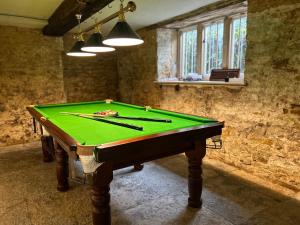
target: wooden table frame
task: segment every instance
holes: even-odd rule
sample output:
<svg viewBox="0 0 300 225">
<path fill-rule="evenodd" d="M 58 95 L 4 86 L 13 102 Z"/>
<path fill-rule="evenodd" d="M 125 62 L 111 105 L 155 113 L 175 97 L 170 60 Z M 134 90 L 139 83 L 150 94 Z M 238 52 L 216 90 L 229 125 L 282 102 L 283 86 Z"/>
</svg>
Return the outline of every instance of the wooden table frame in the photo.
<svg viewBox="0 0 300 225">
<path fill-rule="evenodd" d="M 32 107 L 27 107 L 30 113 L 48 132 L 53 138 L 57 165 L 56 169 L 58 184 L 57 189 L 60 191 L 67 191 L 69 187 L 68 178 L 68 156 L 90 155 L 94 149 L 99 149 L 98 153 L 96 157 L 98 162 L 102 162 L 101 166 L 96 170 L 93 177 L 92 198 L 91 196 L 93 208 L 92 212 L 94 225 L 111 225 L 110 195 L 110 183 L 113 178 L 113 171 L 122 168 L 134 165 L 138 165 L 145 162 L 181 153 L 185 153 L 188 159 L 188 190 L 189 192 L 188 205 L 195 208 L 201 208 L 202 202 L 201 198 L 202 190 L 202 160 L 206 153 L 206 139 L 217 135 L 221 135 L 224 124 L 223 122 L 210 123 L 210 124 L 175 130 L 167 132 L 119 141 L 99 146 L 82 146 L 66 133 L 44 117 Z M 43 150 L 51 147 L 50 138 L 44 137 L 43 144 Z M 47 155 L 44 150 L 44 158 L 47 162 Z"/>
</svg>

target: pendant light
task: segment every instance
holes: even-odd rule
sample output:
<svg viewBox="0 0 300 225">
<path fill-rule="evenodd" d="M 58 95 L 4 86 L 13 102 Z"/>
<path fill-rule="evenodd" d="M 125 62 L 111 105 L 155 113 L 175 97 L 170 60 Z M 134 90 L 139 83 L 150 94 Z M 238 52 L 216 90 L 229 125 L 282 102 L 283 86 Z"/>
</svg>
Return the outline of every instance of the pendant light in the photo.
<svg viewBox="0 0 300 225">
<path fill-rule="evenodd" d="M 79 27 L 79 33 L 81 34 L 76 37 L 77 41 L 76 42 L 69 52 L 67 54 L 68 56 L 83 57 L 87 57 L 96 56 L 96 54 L 95 53 L 85 52 L 80 49 L 85 45 L 84 41 L 83 36 L 81 33 L 81 24 L 80 22 L 81 18 L 81 14 L 76 14 L 76 17 L 78 21 Z"/>
<path fill-rule="evenodd" d="M 123 7 L 123 1 L 125 0 L 119 0 L 121 1 L 119 17 L 119 21 L 117 23 L 113 28 L 109 34 L 105 39 L 103 42 L 104 44 L 114 46 L 130 46 L 139 45 L 145 42 L 141 39 L 141 38 L 129 25 L 126 21 L 125 18 Z"/>
<path fill-rule="evenodd" d="M 103 37 L 100 30 L 100 25 L 98 26 L 96 26 L 94 32 L 87 41 L 81 49 L 82 51 L 89 52 L 97 53 L 98 52 L 110 52 L 115 51 L 115 48 L 110 46 L 108 46 L 102 43 L 103 39 Z"/>
</svg>

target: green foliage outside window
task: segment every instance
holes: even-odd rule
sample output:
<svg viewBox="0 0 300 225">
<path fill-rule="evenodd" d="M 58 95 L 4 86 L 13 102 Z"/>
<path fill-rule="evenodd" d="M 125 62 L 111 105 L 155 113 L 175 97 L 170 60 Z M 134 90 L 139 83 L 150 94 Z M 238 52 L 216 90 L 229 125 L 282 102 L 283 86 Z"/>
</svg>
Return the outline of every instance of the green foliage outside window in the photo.
<svg viewBox="0 0 300 225">
<path fill-rule="evenodd" d="M 183 32 L 181 37 L 182 55 L 181 54 L 182 60 L 182 74 L 183 76 L 187 76 L 190 73 L 195 73 L 196 71 L 197 48 L 197 30 L 195 29 L 196 30 L 186 31 L 188 32 Z"/>
<path fill-rule="evenodd" d="M 212 69 L 222 68 L 223 48 L 223 40 L 224 26 L 223 22 L 219 22 L 206 26 L 204 29 L 204 38 L 203 42 L 204 48 L 204 73 L 209 75 Z"/>
<path fill-rule="evenodd" d="M 245 67 L 246 46 L 246 39 L 247 21 L 246 17 L 241 17 L 234 19 L 232 22 L 232 28 L 231 57 L 231 67 L 234 68 L 240 68 L 241 73 L 244 73 Z"/>
</svg>

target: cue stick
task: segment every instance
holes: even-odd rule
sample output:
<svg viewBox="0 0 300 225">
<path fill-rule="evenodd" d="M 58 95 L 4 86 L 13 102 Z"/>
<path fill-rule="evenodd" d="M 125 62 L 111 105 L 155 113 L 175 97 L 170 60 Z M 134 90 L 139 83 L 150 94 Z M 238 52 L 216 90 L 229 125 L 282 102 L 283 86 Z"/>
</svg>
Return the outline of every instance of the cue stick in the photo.
<svg viewBox="0 0 300 225">
<path fill-rule="evenodd" d="M 119 126 L 126 127 L 131 129 L 140 130 L 138 131 L 143 131 L 143 127 L 137 126 L 130 124 L 118 122 L 113 121 L 104 119 L 102 118 L 93 118 L 89 116 L 84 115 L 76 113 L 64 113 L 62 114 L 66 114 L 80 117 L 90 119 L 97 121 L 111 124 Z"/>
<path fill-rule="evenodd" d="M 136 120 L 146 121 L 157 122 L 161 122 L 170 123 L 173 121 L 169 119 L 152 118 L 138 117 L 131 117 L 123 116 L 119 116 L 118 113 L 115 115 L 108 115 L 108 116 L 96 114 L 92 114 L 76 113 L 71 113 L 74 114 L 88 116 L 98 117 L 103 118 L 110 117 L 123 119 Z M 63 114 L 70 114 L 67 112 L 60 112 Z"/>
<path fill-rule="evenodd" d="M 121 116 L 117 115 L 112 117 L 119 118 L 133 120 L 149 121 L 156 122 L 161 122 L 170 123 L 173 121 L 169 119 L 150 118 L 140 117 L 133 117 Z"/>
</svg>

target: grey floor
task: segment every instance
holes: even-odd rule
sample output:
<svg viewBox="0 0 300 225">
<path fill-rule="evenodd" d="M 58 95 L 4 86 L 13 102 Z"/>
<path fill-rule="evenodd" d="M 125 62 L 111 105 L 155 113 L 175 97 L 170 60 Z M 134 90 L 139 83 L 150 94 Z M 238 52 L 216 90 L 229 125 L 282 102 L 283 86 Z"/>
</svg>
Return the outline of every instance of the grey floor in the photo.
<svg viewBox="0 0 300 225">
<path fill-rule="evenodd" d="M 295 225 L 300 224 L 300 203 L 296 198 L 287 196 L 274 191 L 216 167 L 209 163 L 204 164 L 204 179 L 203 206 L 201 210 L 197 210 L 186 207 L 187 199 L 187 183 L 186 162 L 183 156 L 176 156 L 145 164 L 144 170 L 140 172 L 134 172 L 129 168 L 114 172 L 114 179 L 111 185 L 111 193 L 112 223 L 120 225 L 132 224 L 137 225 L 191 225 Z M 55 163 L 43 163 L 41 159 L 41 151 L 39 147 L 30 146 L 0 150 L 0 225 L 64 225 L 91 224 L 90 186 L 81 184 L 71 181 L 71 189 L 65 193 L 56 192 Z"/>
</svg>

